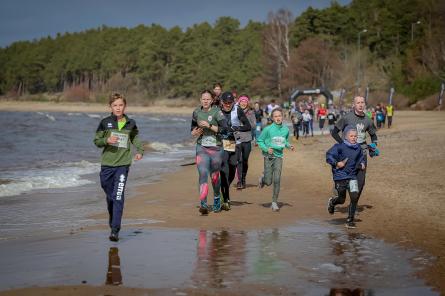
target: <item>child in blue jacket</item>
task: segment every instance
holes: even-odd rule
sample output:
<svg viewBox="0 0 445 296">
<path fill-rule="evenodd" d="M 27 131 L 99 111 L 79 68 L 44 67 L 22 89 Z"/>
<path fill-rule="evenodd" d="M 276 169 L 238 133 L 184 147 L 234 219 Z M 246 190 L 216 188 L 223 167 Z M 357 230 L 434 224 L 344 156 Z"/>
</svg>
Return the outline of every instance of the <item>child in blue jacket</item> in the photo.
<svg viewBox="0 0 445 296">
<path fill-rule="evenodd" d="M 335 205 L 340 204 L 344 204 L 346 197 L 346 191 L 349 191 L 350 203 L 348 210 L 347 227 L 350 228 L 355 228 L 354 217 L 357 205 L 358 197 L 357 171 L 365 169 L 365 159 L 361 148 L 357 141 L 357 130 L 351 126 L 347 126 L 344 130 L 344 141 L 341 143 L 337 143 L 326 152 L 326 162 L 332 166 L 333 179 L 335 183 L 335 187 L 338 193 L 338 197 L 331 197 L 328 202 L 328 212 L 334 215 Z"/>
</svg>

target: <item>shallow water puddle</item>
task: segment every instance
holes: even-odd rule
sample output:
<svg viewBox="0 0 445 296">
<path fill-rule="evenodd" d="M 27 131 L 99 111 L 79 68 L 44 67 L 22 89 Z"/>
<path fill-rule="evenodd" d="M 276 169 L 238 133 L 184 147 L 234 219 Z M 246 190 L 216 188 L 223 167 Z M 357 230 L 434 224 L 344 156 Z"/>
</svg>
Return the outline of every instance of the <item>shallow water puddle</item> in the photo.
<svg viewBox="0 0 445 296">
<path fill-rule="evenodd" d="M 235 290 L 239 285 L 269 287 L 304 295 L 328 295 L 340 290 L 345 295 L 438 295 L 413 274 L 432 263 L 434 259 L 415 251 L 407 251 L 392 245 L 329 225 L 310 221 L 291 227 L 252 231 L 234 231 L 125 229 L 121 234 L 121 241 L 117 243 L 107 242 L 107 232 L 101 231 L 85 232 L 68 237 L 37 240 L 7 241 L 0 243 L 2 254 L 0 276 L 0 290 L 20 287 L 85 284 L 94 285 L 111 284 L 131 287 L 185 289 L 229 288 Z"/>
</svg>

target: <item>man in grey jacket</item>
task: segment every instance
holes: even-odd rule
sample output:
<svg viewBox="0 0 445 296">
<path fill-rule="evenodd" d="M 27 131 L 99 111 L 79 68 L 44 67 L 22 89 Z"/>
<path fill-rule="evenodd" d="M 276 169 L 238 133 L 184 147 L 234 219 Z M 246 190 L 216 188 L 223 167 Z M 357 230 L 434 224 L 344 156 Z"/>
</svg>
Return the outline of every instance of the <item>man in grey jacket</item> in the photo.
<svg viewBox="0 0 445 296">
<path fill-rule="evenodd" d="M 357 139 L 357 143 L 361 146 L 365 158 L 365 162 L 366 168 L 368 167 L 367 162 L 368 146 L 366 140 L 366 133 L 370 134 L 371 142 L 377 145 L 377 141 L 376 128 L 373 122 L 366 116 L 365 111 L 366 106 L 365 99 L 360 96 L 356 96 L 353 101 L 353 110 L 344 116 L 336 123 L 331 133 L 332 137 L 339 143 L 343 142 L 342 136 L 341 138 L 338 132 L 342 131 L 343 132 L 346 126 L 353 126 L 357 131 L 358 138 Z M 359 170 L 357 176 L 359 191 L 357 202 L 360 197 L 364 187 L 365 183 L 366 173 L 366 169 L 362 170 Z"/>
</svg>

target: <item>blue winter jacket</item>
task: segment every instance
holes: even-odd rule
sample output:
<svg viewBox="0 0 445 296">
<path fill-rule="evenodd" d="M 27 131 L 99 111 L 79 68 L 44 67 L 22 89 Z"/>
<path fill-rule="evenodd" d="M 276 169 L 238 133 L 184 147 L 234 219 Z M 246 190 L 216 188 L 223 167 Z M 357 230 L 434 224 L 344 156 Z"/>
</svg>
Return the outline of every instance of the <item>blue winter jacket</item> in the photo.
<svg viewBox="0 0 445 296">
<path fill-rule="evenodd" d="M 337 143 L 326 152 L 326 162 L 332 166 L 333 180 L 336 181 L 341 180 L 356 179 L 356 176 L 359 169 L 361 169 L 361 163 L 365 163 L 364 156 L 361 148 L 359 144 L 354 145 L 343 143 Z M 347 158 L 348 158 L 345 166 L 340 169 L 336 168 L 336 163 L 342 161 Z"/>
</svg>

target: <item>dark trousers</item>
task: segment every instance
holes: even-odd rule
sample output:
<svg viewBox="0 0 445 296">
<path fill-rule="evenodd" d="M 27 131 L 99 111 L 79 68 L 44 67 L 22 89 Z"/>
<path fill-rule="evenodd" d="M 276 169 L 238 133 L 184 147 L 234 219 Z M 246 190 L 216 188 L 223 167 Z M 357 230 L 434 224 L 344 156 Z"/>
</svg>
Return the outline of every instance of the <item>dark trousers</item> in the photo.
<svg viewBox="0 0 445 296">
<path fill-rule="evenodd" d="M 309 122 L 309 127 L 311 134 L 312 137 L 313 135 L 313 120 L 312 118 Z"/>
<path fill-rule="evenodd" d="M 304 121 L 303 124 L 303 135 L 306 136 L 309 134 L 309 126 L 310 122 L 308 121 Z"/>
<path fill-rule="evenodd" d="M 232 152 L 224 150 L 221 167 L 221 192 L 225 203 L 230 201 L 230 194 L 229 192 L 230 186 L 235 177 L 237 165 L 237 157 L 236 152 Z"/>
<path fill-rule="evenodd" d="M 297 124 L 293 124 L 293 133 L 297 140 L 299 139 L 299 135 L 301 124 L 299 123 Z"/>
<path fill-rule="evenodd" d="M 237 163 L 238 180 L 245 184 L 246 177 L 248 169 L 248 161 L 251 151 L 251 142 L 243 142 L 241 143 L 236 145 Z"/>
<path fill-rule="evenodd" d="M 388 128 L 390 128 L 392 124 L 392 116 L 389 116 L 387 117 L 388 121 Z"/>
<path fill-rule="evenodd" d="M 366 167 L 365 170 L 359 170 L 357 174 L 357 178 L 359 191 L 358 193 L 357 200 L 358 201 L 361 195 L 365 185 L 366 175 Z"/>
<path fill-rule="evenodd" d="M 120 230 L 125 198 L 124 197 L 125 188 L 128 174 L 129 170 L 129 166 L 110 167 L 102 165 L 100 175 L 101 186 L 106 194 L 106 199 L 109 216 L 109 225 L 112 230 L 117 232 Z"/>
<path fill-rule="evenodd" d="M 337 192 L 338 195 L 332 199 L 332 203 L 334 206 L 338 204 L 344 204 L 346 197 L 346 193 L 348 190 L 350 198 L 350 203 L 348 211 L 348 218 L 352 219 L 353 221 L 359 197 L 359 192 L 351 192 L 349 185 L 350 180 L 338 180 L 340 181 L 335 181 L 335 188 Z"/>
</svg>

